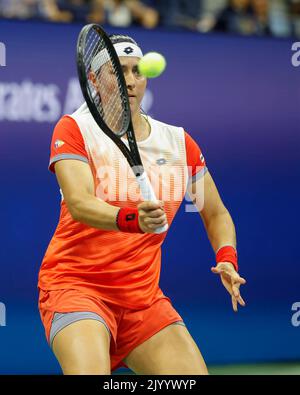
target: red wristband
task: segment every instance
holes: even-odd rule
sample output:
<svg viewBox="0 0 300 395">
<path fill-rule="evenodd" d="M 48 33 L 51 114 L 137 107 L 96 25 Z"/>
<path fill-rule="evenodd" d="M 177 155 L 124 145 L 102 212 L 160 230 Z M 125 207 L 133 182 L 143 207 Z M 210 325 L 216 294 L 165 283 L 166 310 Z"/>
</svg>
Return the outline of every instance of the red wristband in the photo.
<svg viewBox="0 0 300 395">
<path fill-rule="evenodd" d="M 138 216 L 138 209 L 134 208 L 129 208 L 125 207 L 119 209 L 116 219 L 116 223 L 120 231 L 132 233 L 145 233 L 140 229 L 139 225 Z"/>
<path fill-rule="evenodd" d="M 216 255 L 216 260 L 217 264 L 221 262 L 228 262 L 232 263 L 236 271 L 238 271 L 237 254 L 237 252 L 235 248 L 231 246 L 224 246 L 219 249 Z"/>
</svg>

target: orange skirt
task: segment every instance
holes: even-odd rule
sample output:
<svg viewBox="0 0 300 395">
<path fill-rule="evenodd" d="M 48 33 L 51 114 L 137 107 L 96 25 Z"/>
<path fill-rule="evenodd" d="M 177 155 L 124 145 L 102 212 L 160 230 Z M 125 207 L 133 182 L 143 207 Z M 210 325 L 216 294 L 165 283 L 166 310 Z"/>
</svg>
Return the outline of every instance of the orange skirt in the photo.
<svg viewBox="0 0 300 395">
<path fill-rule="evenodd" d="M 48 344 L 50 340 L 50 332 L 54 313 L 86 312 L 91 312 L 97 314 L 103 319 L 111 334 L 110 354 L 111 364 L 111 372 L 122 366 L 127 367 L 122 360 L 136 347 L 167 326 L 178 321 L 182 321 L 181 317 L 172 305 L 171 300 L 167 297 L 160 298 L 156 300 L 147 308 L 140 310 L 135 310 L 124 308 L 102 301 L 101 296 L 97 297 L 89 294 L 82 290 L 73 289 L 46 291 L 40 289 L 39 298 L 39 308 L 41 319 L 43 323 Z"/>
</svg>

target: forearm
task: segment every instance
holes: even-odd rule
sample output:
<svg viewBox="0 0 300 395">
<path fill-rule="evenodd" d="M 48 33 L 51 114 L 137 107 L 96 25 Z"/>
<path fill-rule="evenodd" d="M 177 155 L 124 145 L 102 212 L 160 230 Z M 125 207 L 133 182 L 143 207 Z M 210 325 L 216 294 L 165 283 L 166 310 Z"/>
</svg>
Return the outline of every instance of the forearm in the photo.
<svg viewBox="0 0 300 395">
<path fill-rule="evenodd" d="M 230 245 L 236 248 L 236 236 L 235 227 L 231 217 L 228 211 L 225 210 L 215 215 L 208 220 L 203 222 L 209 239 L 213 249 L 216 253 L 219 248 L 225 245 Z"/>
<path fill-rule="evenodd" d="M 83 197 L 78 197 L 71 199 L 67 203 L 68 208 L 74 220 L 85 224 L 93 227 L 105 230 L 119 230 L 116 223 L 116 217 L 120 207 L 113 206 L 93 196 L 85 196 Z"/>
</svg>

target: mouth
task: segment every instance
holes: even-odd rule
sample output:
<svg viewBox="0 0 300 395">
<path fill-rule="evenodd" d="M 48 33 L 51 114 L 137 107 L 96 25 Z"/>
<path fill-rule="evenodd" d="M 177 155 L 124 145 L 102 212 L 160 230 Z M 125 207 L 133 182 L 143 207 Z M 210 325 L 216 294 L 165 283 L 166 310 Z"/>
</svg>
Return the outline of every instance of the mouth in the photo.
<svg viewBox="0 0 300 395">
<path fill-rule="evenodd" d="M 136 99 L 136 96 L 131 95 L 127 96 L 129 97 L 129 102 L 132 104 L 134 104 Z"/>
</svg>

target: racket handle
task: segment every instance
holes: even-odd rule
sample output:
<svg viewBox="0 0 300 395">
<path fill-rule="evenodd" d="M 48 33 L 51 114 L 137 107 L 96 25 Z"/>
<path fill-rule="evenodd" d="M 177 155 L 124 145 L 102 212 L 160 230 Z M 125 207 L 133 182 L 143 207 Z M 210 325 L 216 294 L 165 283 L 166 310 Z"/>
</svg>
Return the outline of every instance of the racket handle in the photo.
<svg viewBox="0 0 300 395">
<path fill-rule="evenodd" d="M 157 202 L 157 199 L 153 190 L 153 188 L 145 171 L 144 171 L 142 175 L 136 177 L 139 184 L 143 198 L 146 201 L 150 201 Z M 168 228 L 168 224 L 156 229 L 154 233 L 159 234 L 165 232 Z"/>
</svg>

